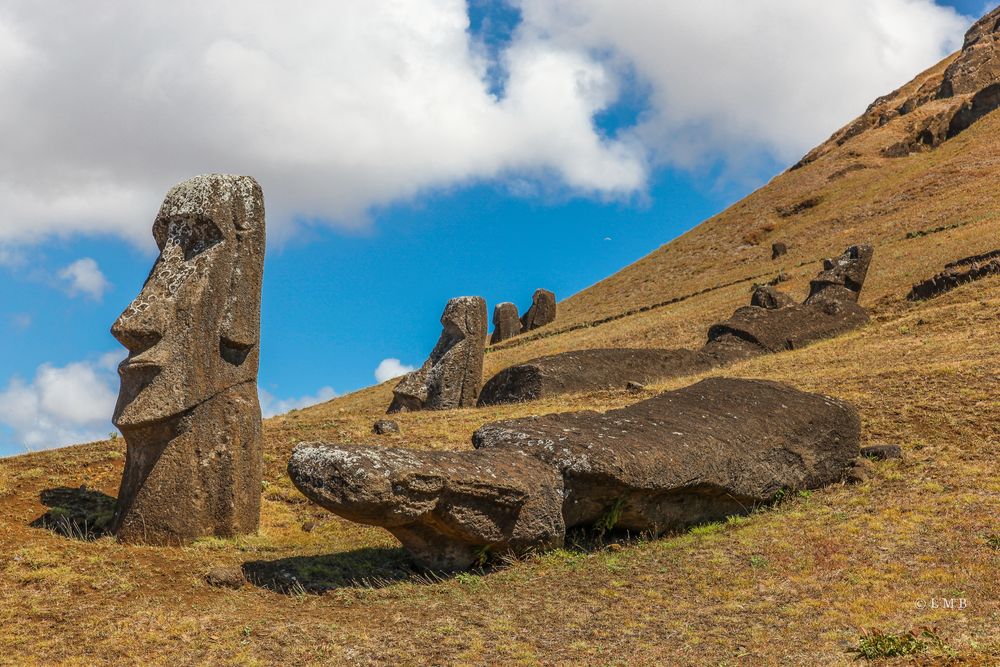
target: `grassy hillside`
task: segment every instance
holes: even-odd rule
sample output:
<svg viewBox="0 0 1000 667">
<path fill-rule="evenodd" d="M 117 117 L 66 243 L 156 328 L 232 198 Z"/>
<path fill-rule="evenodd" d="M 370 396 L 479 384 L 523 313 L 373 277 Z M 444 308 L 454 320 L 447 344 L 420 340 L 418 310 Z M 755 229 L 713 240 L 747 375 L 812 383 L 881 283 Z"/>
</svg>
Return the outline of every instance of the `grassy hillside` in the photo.
<svg viewBox="0 0 1000 667">
<path fill-rule="evenodd" d="M 863 417 L 865 443 L 899 443 L 905 460 L 872 464 L 867 482 L 803 494 L 748 517 L 657 539 L 576 547 L 449 579 L 416 575 L 388 533 L 345 522 L 307 502 L 288 482 L 283 469 L 292 445 L 306 439 L 387 444 L 419 448 L 467 448 L 475 427 L 498 418 L 580 409 L 620 407 L 637 399 L 616 390 L 522 405 L 399 415 L 402 435 L 375 437 L 369 430 L 392 398 L 389 383 L 265 422 L 266 476 L 261 534 L 238 540 L 205 540 L 187 548 L 128 547 L 108 538 L 86 541 L 29 526 L 48 509 L 39 499 L 43 490 L 67 485 L 115 494 L 124 459 L 121 439 L 0 460 L 0 663 L 13 664 L 754 664 L 838 664 L 851 662 L 863 628 L 895 632 L 930 626 L 943 643 L 929 646 L 923 659 L 1000 664 L 1000 372 L 1000 278 L 985 279 L 921 304 L 904 300 L 909 287 L 954 259 L 1000 247 L 1000 111 L 938 147 L 897 159 L 882 154 L 933 109 L 922 109 L 826 149 L 810 164 L 777 177 L 770 184 L 642 260 L 560 304 L 560 317 L 553 325 L 489 349 L 486 374 L 539 355 L 585 347 L 699 345 L 708 326 L 748 302 L 751 285 L 785 271 L 793 279 L 782 287 L 802 297 L 823 256 L 834 256 L 854 242 L 871 241 L 877 250 L 862 297 L 874 320 L 860 331 L 796 351 L 752 360 L 712 374 L 773 379 L 854 401 Z M 206 571 L 223 564 L 274 576 L 285 585 L 225 590 L 204 583 Z M 940 78 L 948 60 L 907 84 L 904 95 Z M 787 241 L 790 254 L 771 262 L 770 243 Z M 964 609 L 941 609 L 940 599 L 965 599 Z M 660 390 L 691 384 L 689 376 L 649 389 Z"/>
</svg>

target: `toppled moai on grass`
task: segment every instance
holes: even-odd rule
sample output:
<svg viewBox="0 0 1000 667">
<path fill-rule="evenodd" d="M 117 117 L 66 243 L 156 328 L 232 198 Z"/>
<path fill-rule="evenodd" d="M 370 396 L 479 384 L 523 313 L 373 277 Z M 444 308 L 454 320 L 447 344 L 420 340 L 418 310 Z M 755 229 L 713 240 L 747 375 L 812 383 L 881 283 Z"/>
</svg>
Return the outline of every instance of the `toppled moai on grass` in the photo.
<svg viewBox="0 0 1000 667">
<path fill-rule="evenodd" d="M 213 174 L 193 178 L 170 189 L 154 222 L 153 235 L 161 251 L 142 290 L 114 324 L 111 332 L 129 351 L 127 359 L 120 366 L 121 387 L 113 419 L 127 441 L 126 461 L 113 522 L 113 530 L 122 541 L 153 544 L 183 544 L 204 536 L 229 537 L 258 530 L 262 473 L 261 413 L 257 395 L 261 289 L 265 241 L 264 201 L 260 185 L 251 177 Z"/>
<path fill-rule="evenodd" d="M 930 278 L 914 285 L 907 297 L 910 301 L 925 300 L 951 290 L 963 284 L 981 279 L 990 276 L 1000 274 L 1000 249 L 986 253 L 960 259 L 945 265 L 944 270 Z"/>
<path fill-rule="evenodd" d="M 442 570 L 464 569 L 495 555 L 545 549 L 563 545 L 566 530 L 578 526 L 660 533 L 753 510 L 794 490 L 818 488 L 844 479 L 860 453 L 860 420 L 852 405 L 826 396 L 802 392 L 776 382 L 714 378 L 619 409 L 602 413 L 587 411 L 503 421 L 482 426 L 473 436 L 475 451 L 445 452 L 309 443 L 297 445 L 287 467 L 292 481 L 307 497 L 343 518 L 388 529 L 424 567 Z"/>
<path fill-rule="evenodd" d="M 492 320 L 494 329 L 490 341 L 491 344 L 495 344 L 518 335 L 522 332 L 522 326 L 516 305 L 510 302 L 503 302 L 495 306 Z"/>
<path fill-rule="evenodd" d="M 388 409 L 389 413 L 408 411 L 448 409 L 475 406 L 482 382 L 487 326 L 485 301 L 480 297 L 457 297 L 449 301 L 441 317 L 442 333 L 430 356 L 421 368 L 406 375 L 393 390 L 394 398 Z"/>
<path fill-rule="evenodd" d="M 824 260 L 824 268 L 811 283 L 809 295 L 803 304 L 796 304 L 791 297 L 772 286 L 756 286 L 750 305 L 737 309 L 729 319 L 710 327 L 706 344 L 698 350 L 680 349 L 599 349 L 574 351 L 541 357 L 500 371 L 486 382 L 480 394 L 479 406 L 521 402 L 554 395 L 620 388 L 630 380 L 645 384 L 697 373 L 754 356 L 798 348 L 815 341 L 844 333 L 869 321 L 867 313 L 857 302 L 872 256 L 872 246 L 860 245 L 849 248 L 838 258 Z"/>
<path fill-rule="evenodd" d="M 554 293 L 548 290 L 542 289 L 537 289 L 533 295 L 532 304 L 521 319 L 521 328 L 522 332 L 527 332 L 538 328 L 553 322 L 556 318 L 556 299 Z"/>
</svg>

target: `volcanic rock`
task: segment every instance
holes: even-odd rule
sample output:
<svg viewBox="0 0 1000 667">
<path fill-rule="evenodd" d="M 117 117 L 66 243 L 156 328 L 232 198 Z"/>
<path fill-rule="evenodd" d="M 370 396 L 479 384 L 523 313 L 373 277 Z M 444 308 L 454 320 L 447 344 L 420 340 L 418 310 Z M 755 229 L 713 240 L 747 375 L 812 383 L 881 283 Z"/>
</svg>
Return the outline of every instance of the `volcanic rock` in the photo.
<svg viewBox="0 0 1000 667">
<path fill-rule="evenodd" d="M 553 292 L 543 289 L 539 289 L 534 292 L 531 306 L 521 319 L 522 332 L 527 332 L 550 323 L 556 319 L 556 300 Z"/>
<path fill-rule="evenodd" d="M 562 515 L 562 479 L 556 468 L 515 451 L 475 452 L 446 452 L 304 443 L 295 447 L 287 469 L 292 482 L 313 502 L 348 520 L 386 528 L 409 550 L 421 566 L 436 570 L 466 569 L 490 553 L 501 554 L 562 545 L 565 531 Z"/>
<path fill-rule="evenodd" d="M 391 433 L 399 433 L 400 429 L 398 424 L 395 420 L 381 419 L 375 421 L 373 425 L 373 432 L 379 435 L 383 435 Z"/>
<path fill-rule="evenodd" d="M 775 260 L 782 256 L 786 255 L 788 250 L 787 245 L 783 242 L 776 242 L 772 244 L 772 255 L 771 259 Z"/>
<path fill-rule="evenodd" d="M 496 305 L 494 311 L 492 320 L 494 329 L 490 341 L 491 344 L 495 344 L 521 334 L 522 326 L 516 305 L 509 302 L 504 302 Z"/>
<path fill-rule="evenodd" d="M 427 568 L 446 570 L 465 569 L 490 554 L 516 553 L 562 546 L 567 528 L 590 525 L 656 533 L 746 512 L 789 491 L 815 488 L 844 479 L 858 455 L 860 423 L 856 410 L 847 403 L 773 382 L 715 378 L 620 409 L 602 413 L 589 411 L 503 421 L 482 426 L 473 436 L 475 451 L 447 452 L 304 443 L 294 449 L 287 469 L 294 484 L 314 502 L 348 520 L 386 528 Z"/>
<path fill-rule="evenodd" d="M 811 293 L 804 304 L 792 303 L 791 298 L 770 286 L 756 286 L 750 306 L 741 307 L 727 320 L 709 327 L 707 343 L 697 351 L 686 349 L 598 349 L 573 351 L 539 358 L 501 370 L 486 382 L 479 396 L 479 406 L 528 401 L 553 395 L 619 388 L 629 381 L 648 383 L 697 373 L 759 355 L 799 348 L 806 344 L 851 330 L 869 321 L 867 313 L 857 302 L 872 255 L 871 245 L 849 247 L 837 260 L 824 260 L 824 269 L 811 284 Z"/>
<path fill-rule="evenodd" d="M 826 396 L 801 392 L 789 386 L 770 381 L 711 378 L 677 391 L 668 392 L 627 407 L 602 413 L 587 411 L 525 418 L 489 424 L 476 431 L 472 441 L 478 451 L 524 452 L 560 470 L 564 480 L 563 516 L 567 527 L 596 524 L 613 509 L 618 516 L 616 526 L 627 530 L 659 532 L 750 511 L 754 506 L 774 500 L 781 491 L 817 488 L 840 480 L 859 454 L 860 420 L 852 405 Z"/>
<path fill-rule="evenodd" d="M 770 285 L 755 285 L 751 299 L 751 306 L 754 306 L 770 310 L 791 306 L 795 303 L 792 297 Z"/>
<path fill-rule="evenodd" d="M 258 528 L 262 474 L 261 414 L 257 394 L 261 285 L 265 244 L 264 209 L 261 187 L 251 177 L 213 174 L 193 178 L 170 189 L 154 222 L 152 232 L 161 253 L 139 295 L 114 323 L 111 332 L 130 352 L 120 367 L 121 387 L 113 419 L 127 441 L 126 461 L 112 528 L 122 541 L 155 544 L 182 544 L 203 536 L 227 537 L 254 532 Z"/>
<path fill-rule="evenodd" d="M 919 283 L 914 284 L 907 298 L 912 301 L 928 299 L 953 289 L 963 284 L 994 275 L 1000 274 L 1000 250 L 957 260 L 946 265 L 943 271 Z"/>
<path fill-rule="evenodd" d="M 232 567 L 220 566 L 212 569 L 206 574 L 205 579 L 208 584 L 215 587 L 234 589 L 241 589 L 246 582 L 246 578 L 242 569 L 238 567 Z"/>
<path fill-rule="evenodd" d="M 675 376 L 692 374 L 709 369 L 714 365 L 694 351 L 683 349 L 670 350 L 660 349 L 591 349 L 574 351 L 543 357 L 510 367 L 499 372 L 485 384 L 479 398 L 479 406 L 521 402 L 555 395 L 621 388 L 628 382 L 648 383 Z"/>
<path fill-rule="evenodd" d="M 898 459 L 902 459 L 902 451 L 899 445 L 884 445 L 874 445 L 861 448 L 861 456 L 866 458 L 878 460 Z"/>
<path fill-rule="evenodd" d="M 481 387 L 487 326 L 485 301 L 480 297 L 457 297 L 449 301 L 441 317 L 443 331 L 429 358 L 420 369 L 406 375 L 393 390 L 394 398 L 388 410 L 389 413 L 429 409 L 434 410 L 474 406 Z"/>
</svg>

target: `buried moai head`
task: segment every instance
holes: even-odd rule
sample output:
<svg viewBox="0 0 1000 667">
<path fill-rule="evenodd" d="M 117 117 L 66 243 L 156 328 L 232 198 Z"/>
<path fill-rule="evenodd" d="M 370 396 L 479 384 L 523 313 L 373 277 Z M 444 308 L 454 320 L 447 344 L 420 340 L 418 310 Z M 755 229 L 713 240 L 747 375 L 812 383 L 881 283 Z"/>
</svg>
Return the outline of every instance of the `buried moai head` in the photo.
<svg viewBox="0 0 1000 667">
<path fill-rule="evenodd" d="M 441 317 L 442 333 L 435 347 L 421 368 L 405 376 L 394 389 L 394 397 L 388 413 L 429 409 L 445 409 L 474 406 L 481 387 L 487 325 L 485 301 L 480 297 L 457 297 L 449 301 Z"/>
<path fill-rule="evenodd" d="M 837 259 L 824 259 L 822 272 L 810 282 L 810 292 L 805 303 L 810 303 L 820 300 L 851 301 L 856 302 L 862 289 L 873 254 L 873 246 L 866 244 L 848 247 Z"/>
<path fill-rule="evenodd" d="M 260 187 L 252 177 L 214 174 L 195 177 L 170 189 L 153 224 L 153 235 L 161 252 L 140 293 L 113 325 L 111 332 L 129 351 L 129 357 L 120 365 L 121 389 L 114 415 L 114 424 L 124 430 L 154 423 L 180 414 L 229 387 L 257 379 L 261 283 L 265 242 L 263 194 Z"/>
</svg>

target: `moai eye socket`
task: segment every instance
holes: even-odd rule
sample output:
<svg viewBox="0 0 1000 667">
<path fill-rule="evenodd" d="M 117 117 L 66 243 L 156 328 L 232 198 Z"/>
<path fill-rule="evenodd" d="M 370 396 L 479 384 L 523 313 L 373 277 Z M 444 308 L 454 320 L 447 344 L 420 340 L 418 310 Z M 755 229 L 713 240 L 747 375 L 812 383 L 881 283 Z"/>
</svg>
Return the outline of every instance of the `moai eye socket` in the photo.
<svg viewBox="0 0 1000 667">
<path fill-rule="evenodd" d="M 167 246 L 173 246 L 182 249 L 184 261 L 189 261 L 220 243 L 224 240 L 223 234 L 217 225 L 208 217 L 179 216 L 174 218 L 164 219 L 158 219 L 154 224 L 153 234 L 161 253 Z"/>
</svg>

